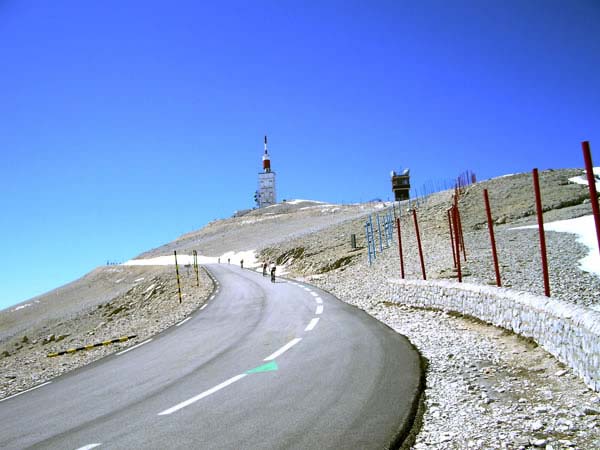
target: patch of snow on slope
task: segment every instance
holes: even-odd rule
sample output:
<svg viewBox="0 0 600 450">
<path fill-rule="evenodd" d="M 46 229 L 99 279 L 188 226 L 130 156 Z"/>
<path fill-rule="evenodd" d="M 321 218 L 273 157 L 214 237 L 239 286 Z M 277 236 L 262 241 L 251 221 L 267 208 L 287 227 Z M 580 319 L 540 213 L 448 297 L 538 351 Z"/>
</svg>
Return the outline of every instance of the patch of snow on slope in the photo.
<svg viewBox="0 0 600 450">
<path fill-rule="evenodd" d="M 565 232 L 577 235 L 577 241 L 585 245 L 589 250 L 588 255 L 580 260 L 579 263 L 581 270 L 594 274 L 600 277 L 600 254 L 598 250 L 598 245 L 594 220 L 593 215 L 579 217 L 579 218 L 557 221 L 544 224 L 545 231 Z M 515 230 L 522 229 L 536 229 L 539 225 L 531 225 L 529 226 L 511 228 Z"/>
<path fill-rule="evenodd" d="M 27 303 L 16 307 L 11 311 L 17 311 L 33 305 L 31 303 Z"/>
<path fill-rule="evenodd" d="M 202 255 L 197 255 L 198 264 L 215 264 L 219 262 L 219 258 L 221 264 L 227 264 L 228 258 L 231 264 L 240 265 L 241 260 L 244 259 L 244 267 L 254 267 L 259 266 L 256 257 L 255 250 L 249 250 L 238 252 L 231 251 L 225 253 L 219 257 L 213 257 Z M 122 265 L 131 266 L 153 266 L 175 265 L 175 260 L 174 255 L 167 255 L 158 257 L 143 259 L 136 259 L 127 261 Z M 193 255 L 183 254 L 177 254 L 177 261 L 179 265 L 184 265 L 193 264 Z"/>
<path fill-rule="evenodd" d="M 569 182 L 570 181 L 577 184 L 588 185 L 587 176 L 588 175 L 584 173 L 583 175 L 575 177 L 569 178 Z M 596 182 L 596 189 L 600 191 L 600 167 L 594 167 L 593 170 L 594 175 Z"/>
<path fill-rule="evenodd" d="M 291 204 L 293 205 L 305 202 L 320 204 L 326 204 L 326 202 L 310 200 L 298 199 L 294 199 L 296 200 L 286 200 L 285 204 Z"/>
</svg>

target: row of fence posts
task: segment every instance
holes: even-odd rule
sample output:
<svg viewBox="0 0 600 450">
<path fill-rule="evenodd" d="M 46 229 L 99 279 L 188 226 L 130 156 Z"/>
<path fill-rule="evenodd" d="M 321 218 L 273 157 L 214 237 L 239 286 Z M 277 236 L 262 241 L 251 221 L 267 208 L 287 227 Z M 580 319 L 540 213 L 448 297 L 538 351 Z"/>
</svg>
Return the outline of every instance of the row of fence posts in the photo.
<svg viewBox="0 0 600 450">
<path fill-rule="evenodd" d="M 467 258 L 459 207 L 459 197 L 464 187 L 469 184 L 467 177 L 460 177 L 455 186 L 455 192 L 453 198 L 453 205 L 446 211 L 447 215 L 451 247 L 454 265 L 457 272 L 458 281 L 462 283 L 461 255 L 466 263 Z M 550 289 L 545 237 L 543 219 L 543 212 L 539 181 L 538 169 L 534 168 L 532 173 L 537 215 L 545 296 L 550 296 Z M 596 231 L 599 253 L 600 251 L 600 211 L 589 141 L 583 141 L 582 147 L 589 190 Z M 502 287 L 490 202 L 487 189 L 483 189 L 483 194 L 491 246 L 496 282 L 497 287 Z M 369 262 L 370 266 L 376 257 L 376 247 L 372 219 L 370 215 L 365 225 Z M 423 280 L 427 280 L 416 209 L 413 206 L 412 211 Z M 398 214 L 396 221 L 401 279 L 405 278 L 402 238 L 400 219 Z M 387 226 L 392 224 L 391 210 L 384 215 L 384 228 L 386 232 L 386 249 L 390 245 L 392 238 L 392 227 L 388 230 Z M 379 214 L 377 214 L 377 222 L 379 233 L 380 252 L 383 252 L 383 244 L 381 232 Z M 471 173 L 471 182 L 476 182 L 475 176 Z"/>
<path fill-rule="evenodd" d="M 182 304 L 182 293 L 180 276 L 177 258 L 177 252 L 178 251 L 174 250 L 175 265 L 176 273 L 176 278 L 178 291 L 178 295 L 179 303 Z M 198 264 L 197 251 L 193 249 L 193 267 L 195 272 L 196 278 L 196 286 L 199 287 L 199 268 Z"/>
<path fill-rule="evenodd" d="M 386 210 L 383 214 L 377 213 L 376 217 L 377 233 L 380 253 L 383 253 L 384 248 L 387 249 L 392 245 L 393 239 L 393 214 L 391 209 Z M 371 265 L 377 256 L 377 241 L 374 228 L 372 215 L 369 215 L 368 219 L 365 223 L 365 231 L 368 253 L 368 257 L 369 265 Z"/>
</svg>

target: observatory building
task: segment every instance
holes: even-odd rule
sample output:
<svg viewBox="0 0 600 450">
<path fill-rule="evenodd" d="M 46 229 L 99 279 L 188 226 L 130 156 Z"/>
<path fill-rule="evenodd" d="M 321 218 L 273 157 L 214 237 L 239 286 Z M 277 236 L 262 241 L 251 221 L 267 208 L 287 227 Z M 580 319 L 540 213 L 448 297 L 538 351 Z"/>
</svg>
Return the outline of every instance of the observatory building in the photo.
<svg viewBox="0 0 600 450">
<path fill-rule="evenodd" d="M 262 158 L 263 164 L 263 172 L 258 173 L 258 189 L 256 193 L 255 198 L 258 207 L 260 208 L 272 205 L 276 203 L 276 199 L 275 172 L 271 171 L 270 159 L 267 147 L 267 136 L 264 137 L 264 153 Z"/>
</svg>

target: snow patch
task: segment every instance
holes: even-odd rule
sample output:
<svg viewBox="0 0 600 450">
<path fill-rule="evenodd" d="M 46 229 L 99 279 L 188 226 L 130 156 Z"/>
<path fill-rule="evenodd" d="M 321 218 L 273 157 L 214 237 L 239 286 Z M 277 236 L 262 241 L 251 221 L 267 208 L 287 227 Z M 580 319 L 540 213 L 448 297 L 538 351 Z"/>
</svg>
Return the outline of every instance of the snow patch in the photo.
<svg viewBox="0 0 600 450">
<path fill-rule="evenodd" d="M 569 178 L 569 180 L 573 183 L 584 185 L 588 186 L 587 175 L 584 173 L 583 175 L 575 177 Z M 596 189 L 600 191 L 600 167 L 594 167 L 593 170 L 594 175 L 596 182 Z"/>
<path fill-rule="evenodd" d="M 12 310 L 14 312 L 25 308 L 28 307 L 32 306 L 31 302 L 26 304 L 18 306 Z"/>
<path fill-rule="evenodd" d="M 294 199 L 296 200 L 286 200 L 285 204 L 290 204 L 294 205 L 305 202 L 320 204 L 326 204 L 326 202 L 310 200 L 298 199 Z"/>
<path fill-rule="evenodd" d="M 220 256 L 210 257 L 212 256 L 198 255 L 197 258 L 198 264 L 215 264 L 219 262 L 219 258 L 221 264 L 226 264 L 229 258 L 230 263 L 239 265 L 243 259 L 245 268 L 255 267 L 259 265 L 256 259 L 256 250 L 250 250 L 237 252 L 231 251 L 225 253 Z M 152 258 L 142 259 L 136 259 L 127 261 L 122 265 L 129 266 L 158 266 L 175 265 L 175 255 L 165 255 Z M 177 254 L 177 261 L 179 265 L 184 265 L 193 264 L 194 259 L 193 255 L 181 254 Z"/>
<path fill-rule="evenodd" d="M 594 274 L 600 277 L 600 254 L 598 250 L 598 245 L 594 220 L 593 215 L 589 215 L 577 218 L 551 222 L 544 224 L 545 231 L 550 231 L 571 233 L 577 235 L 577 241 L 585 245 L 589 250 L 588 255 L 579 260 L 579 265 L 581 270 Z M 532 225 L 513 228 L 513 230 L 526 229 L 537 229 L 539 225 Z"/>
</svg>

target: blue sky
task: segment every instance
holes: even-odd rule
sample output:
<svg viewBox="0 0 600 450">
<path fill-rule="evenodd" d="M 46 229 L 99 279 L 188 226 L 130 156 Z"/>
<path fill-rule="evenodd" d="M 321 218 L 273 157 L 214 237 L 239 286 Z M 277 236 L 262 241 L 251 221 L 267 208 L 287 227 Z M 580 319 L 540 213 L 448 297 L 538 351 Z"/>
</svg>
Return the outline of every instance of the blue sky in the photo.
<svg viewBox="0 0 600 450">
<path fill-rule="evenodd" d="M 600 166 L 600 3 L 596 0 L 362 1 L 259 1 L 227 2 L 177 1 L 32 1 L 0 0 L 0 194 L 2 250 L 0 261 L 0 309 L 69 282 L 108 260 L 121 262 L 239 209 L 251 207 L 261 161 L 263 135 L 268 133 L 273 170 L 278 174 L 278 198 L 305 198 L 336 202 L 352 202 L 391 197 L 389 171 L 409 166 L 414 185 L 450 179 L 469 168 L 481 179 L 539 168 L 583 167 L 580 141 L 589 140 Z"/>
</svg>

